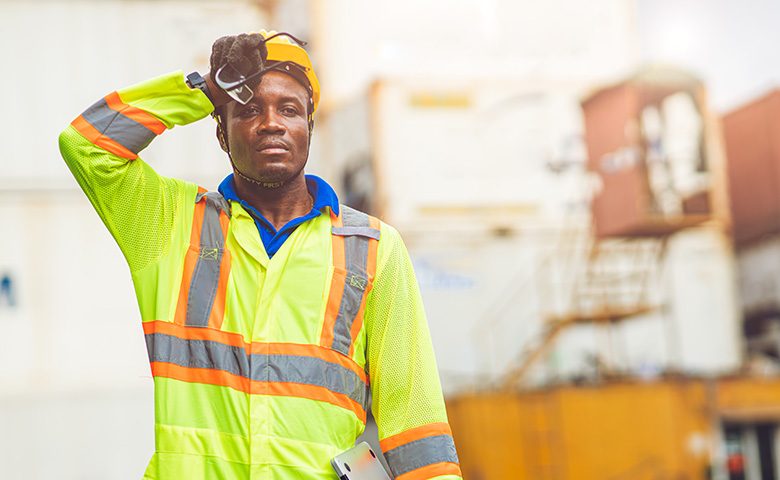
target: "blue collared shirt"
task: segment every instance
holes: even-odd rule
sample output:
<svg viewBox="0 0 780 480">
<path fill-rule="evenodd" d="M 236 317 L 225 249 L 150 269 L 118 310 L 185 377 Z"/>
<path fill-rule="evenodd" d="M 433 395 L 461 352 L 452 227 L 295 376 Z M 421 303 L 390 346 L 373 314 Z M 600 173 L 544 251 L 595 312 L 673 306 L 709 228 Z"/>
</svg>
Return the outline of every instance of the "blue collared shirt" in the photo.
<svg viewBox="0 0 780 480">
<path fill-rule="evenodd" d="M 277 231 L 273 225 L 258 211 L 240 198 L 235 191 L 233 180 L 233 174 L 229 174 L 219 185 L 218 190 L 226 200 L 238 202 L 253 218 L 257 227 L 268 257 L 272 257 L 289 237 L 297 226 L 320 215 L 323 207 L 330 207 L 334 213 L 339 214 L 339 200 L 333 188 L 321 178 L 314 175 L 305 175 L 308 190 L 314 200 L 312 208 L 308 214 L 292 219 Z"/>
</svg>

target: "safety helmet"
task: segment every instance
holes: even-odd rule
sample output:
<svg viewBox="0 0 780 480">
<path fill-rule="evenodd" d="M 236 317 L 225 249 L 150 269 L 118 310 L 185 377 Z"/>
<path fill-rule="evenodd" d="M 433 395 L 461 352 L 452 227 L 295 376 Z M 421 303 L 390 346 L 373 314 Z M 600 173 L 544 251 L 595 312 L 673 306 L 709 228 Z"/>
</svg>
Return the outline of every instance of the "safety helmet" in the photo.
<svg viewBox="0 0 780 480">
<path fill-rule="evenodd" d="M 267 58 L 270 69 L 279 70 L 292 76 L 309 88 L 311 99 L 313 104 L 312 113 L 316 112 L 320 97 L 320 86 L 308 54 L 304 48 L 305 43 L 286 33 L 262 30 L 258 32 L 266 39 Z M 281 62 L 279 67 L 272 66 L 277 62 Z M 295 65 L 285 65 L 284 62 L 290 62 Z M 294 70 L 295 66 L 299 67 L 299 71 Z M 292 67 L 287 69 L 284 67 Z"/>
</svg>

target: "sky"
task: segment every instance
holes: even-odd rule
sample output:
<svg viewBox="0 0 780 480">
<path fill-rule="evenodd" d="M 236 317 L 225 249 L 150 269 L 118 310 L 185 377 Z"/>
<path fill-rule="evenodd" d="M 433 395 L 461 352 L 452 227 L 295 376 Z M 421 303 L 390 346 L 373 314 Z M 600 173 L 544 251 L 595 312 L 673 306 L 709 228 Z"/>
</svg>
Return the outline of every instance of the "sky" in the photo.
<svg viewBox="0 0 780 480">
<path fill-rule="evenodd" d="M 711 105 L 718 113 L 724 113 L 769 90 L 780 86 L 780 56 L 777 49 L 780 44 L 780 29 L 776 27 L 780 19 L 780 2 L 776 0 L 637 0 L 637 26 L 640 38 L 640 57 L 649 62 L 671 63 L 690 69 L 706 82 L 709 92 Z"/>
</svg>

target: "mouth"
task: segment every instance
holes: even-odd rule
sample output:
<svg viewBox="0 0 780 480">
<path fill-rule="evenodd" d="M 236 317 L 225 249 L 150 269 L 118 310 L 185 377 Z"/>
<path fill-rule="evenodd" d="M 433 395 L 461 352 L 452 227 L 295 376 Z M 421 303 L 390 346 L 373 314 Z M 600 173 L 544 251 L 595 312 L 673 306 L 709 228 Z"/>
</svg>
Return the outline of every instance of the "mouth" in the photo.
<svg viewBox="0 0 780 480">
<path fill-rule="evenodd" d="M 283 154 L 289 152 L 289 146 L 285 142 L 277 140 L 270 140 L 261 142 L 256 145 L 255 150 L 260 153 L 270 155 L 279 154 Z"/>
</svg>

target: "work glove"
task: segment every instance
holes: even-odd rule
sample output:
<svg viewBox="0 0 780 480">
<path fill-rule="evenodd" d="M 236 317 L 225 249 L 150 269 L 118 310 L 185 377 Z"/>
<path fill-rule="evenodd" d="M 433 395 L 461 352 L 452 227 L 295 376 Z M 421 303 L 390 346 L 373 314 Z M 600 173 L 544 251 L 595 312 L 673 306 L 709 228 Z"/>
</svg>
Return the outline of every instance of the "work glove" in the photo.
<svg viewBox="0 0 780 480">
<path fill-rule="evenodd" d="M 267 52 L 264 38 L 260 33 L 243 34 L 224 36 L 213 42 L 210 60 L 210 74 L 213 80 L 216 73 L 220 68 L 227 64 L 244 76 L 248 76 L 258 71 L 263 67 Z"/>
</svg>

